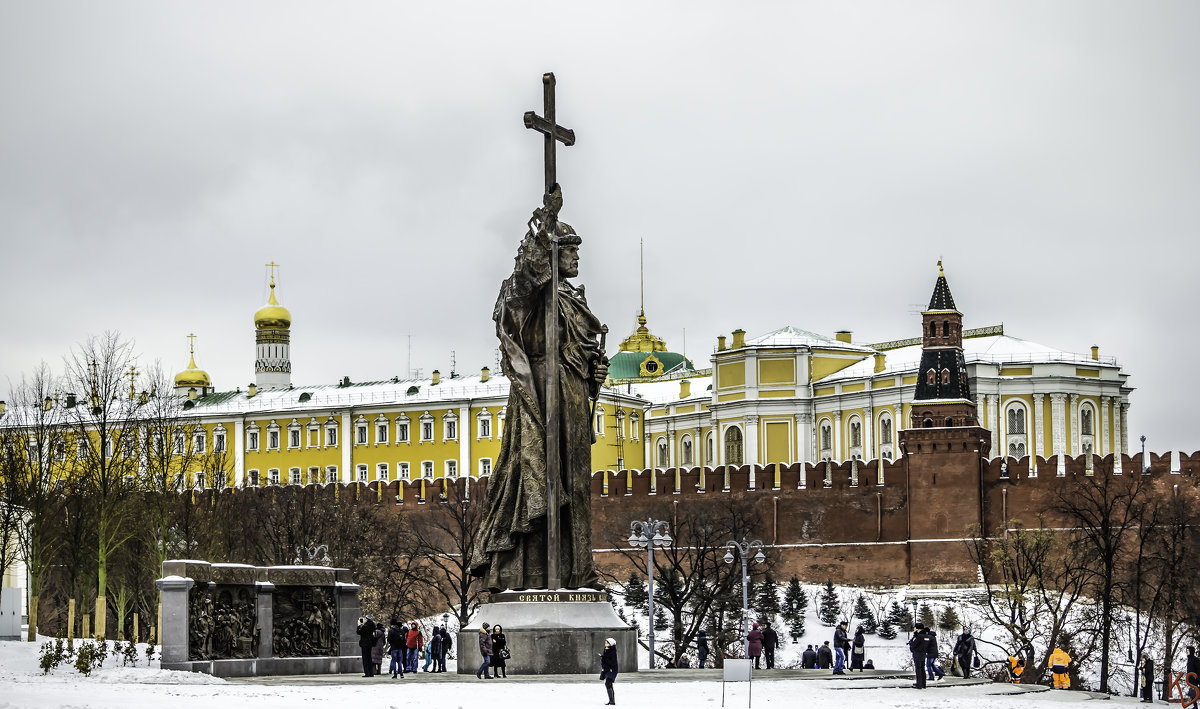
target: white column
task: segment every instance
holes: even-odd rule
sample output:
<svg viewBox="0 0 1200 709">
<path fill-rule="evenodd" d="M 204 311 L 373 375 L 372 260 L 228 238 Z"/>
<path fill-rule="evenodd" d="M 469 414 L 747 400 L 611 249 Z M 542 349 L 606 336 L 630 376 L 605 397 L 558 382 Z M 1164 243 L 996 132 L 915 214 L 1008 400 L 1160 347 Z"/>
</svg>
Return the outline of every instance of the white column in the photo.
<svg viewBox="0 0 1200 709">
<path fill-rule="evenodd" d="M 842 437 L 842 410 L 835 410 L 833 413 L 834 418 L 833 429 L 833 445 L 832 458 L 836 461 L 840 461 L 845 459 L 842 453 L 842 447 L 841 443 Z"/>
<path fill-rule="evenodd" d="M 1070 455 L 1075 456 L 1082 454 L 1081 443 L 1079 394 L 1069 394 L 1070 398 L 1071 445 L 1070 443 Z"/>
<path fill-rule="evenodd" d="M 759 434 L 759 416 L 755 415 L 744 416 L 745 430 L 744 441 L 745 463 L 752 466 L 760 463 L 759 458 L 758 442 Z M 752 488 L 756 485 L 756 477 L 753 466 L 751 467 L 750 476 L 750 484 Z"/>
<path fill-rule="evenodd" d="M 710 465 L 713 467 L 724 465 L 725 456 L 724 445 L 724 432 L 720 426 L 720 422 L 714 417 L 711 423 L 711 427 L 714 434 L 714 460 Z"/>
<path fill-rule="evenodd" d="M 864 423 L 863 438 L 864 460 L 868 460 L 879 457 L 876 453 L 874 445 L 873 425 L 874 423 L 874 411 L 873 407 L 868 405 L 864 409 Z"/>
<path fill-rule="evenodd" d="M 232 443 L 233 447 L 234 463 L 234 487 L 240 487 L 244 485 L 245 477 L 245 444 L 244 419 L 237 419 L 234 423 L 233 439 Z M 227 434 L 226 445 L 228 447 L 230 442 Z"/>
<path fill-rule="evenodd" d="M 799 413 L 794 415 L 795 421 L 798 459 L 801 464 L 799 486 L 806 487 L 805 464 L 812 461 L 812 415 L 808 413 Z"/>
<path fill-rule="evenodd" d="M 1122 457 L 1125 450 L 1125 440 L 1123 434 L 1126 425 L 1124 419 L 1124 408 L 1118 396 L 1113 398 L 1113 442 L 1112 446 L 1114 457 L 1114 474 L 1121 474 L 1123 471 Z"/>
<path fill-rule="evenodd" d="M 1066 423 L 1065 419 L 1066 413 L 1066 395 L 1061 393 L 1050 394 L 1052 406 L 1052 436 L 1053 454 L 1057 456 L 1057 473 L 1060 477 L 1065 476 L 1066 430 Z"/>
<path fill-rule="evenodd" d="M 471 443 L 476 433 L 477 421 L 472 418 L 469 404 L 459 408 L 459 431 L 459 458 L 458 467 L 459 476 L 469 478 L 479 472 L 473 469 L 473 462 L 471 456 Z"/>
<path fill-rule="evenodd" d="M 1000 395 L 998 391 L 997 393 L 988 397 L 988 416 L 989 428 L 992 433 L 992 440 L 991 457 L 1002 455 L 1007 451 L 1006 442 L 1001 440 L 1001 433 L 1005 428 L 1000 418 L 999 407 Z M 999 444 L 999 451 L 997 447 Z"/>
<path fill-rule="evenodd" d="M 667 467 L 678 467 L 677 447 L 676 443 L 677 433 L 669 421 L 666 427 L 666 434 L 668 446 L 668 452 Z"/>
<path fill-rule="evenodd" d="M 1032 423 L 1034 430 L 1034 446 L 1031 452 L 1031 476 L 1035 477 L 1038 472 L 1038 466 L 1037 459 L 1039 455 L 1044 456 L 1045 447 L 1044 438 L 1044 427 L 1043 423 L 1044 415 L 1044 394 L 1033 394 L 1033 409 L 1031 413 Z"/>
<path fill-rule="evenodd" d="M 1111 435 L 1108 430 L 1109 426 L 1110 410 L 1112 402 L 1111 397 L 1102 396 L 1100 406 L 1100 421 L 1097 452 L 1101 457 L 1111 452 Z"/>
<path fill-rule="evenodd" d="M 339 479 L 344 482 L 356 480 L 352 454 L 353 440 L 351 436 L 352 422 L 352 412 L 346 412 L 341 415 L 341 422 L 339 440 L 341 448 L 341 469 L 339 475 Z"/>
<path fill-rule="evenodd" d="M 693 465 L 702 468 L 706 465 L 712 465 L 708 458 L 706 442 L 703 436 L 703 430 L 701 426 L 696 426 L 693 431 Z M 714 442 L 714 450 L 715 448 L 715 440 Z"/>
</svg>

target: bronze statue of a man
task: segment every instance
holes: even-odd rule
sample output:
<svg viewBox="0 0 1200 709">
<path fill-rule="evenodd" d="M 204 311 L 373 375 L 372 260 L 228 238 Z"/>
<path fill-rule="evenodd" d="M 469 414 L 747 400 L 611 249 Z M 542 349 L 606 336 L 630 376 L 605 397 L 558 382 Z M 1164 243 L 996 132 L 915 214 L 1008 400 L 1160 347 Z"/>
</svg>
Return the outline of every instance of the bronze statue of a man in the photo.
<svg viewBox="0 0 1200 709">
<path fill-rule="evenodd" d="M 487 490 L 484 514 L 471 557 L 471 570 L 492 592 L 547 587 L 547 534 L 559 534 L 559 566 L 562 588 L 597 587 L 598 581 L 592 559 L 590 498 L 592 426 L 590 406 L 607 374 L 607 360 L 598 341 L 603 326 L 587 305 L 582 286 L 576 288 L 565 280 L 578 275 L 578 251 L 581 239 L 572 228 L 556 218 L 562 195 L 556 189 L 543 208 L 536 209 L 518 251 L 513 274 L 503 282 L 493 315 L 502 352 L 502 368 L 511 383 L 501 447 Z M 558 387 L 561 461 L 558 480 L 559 530 L 548 530 L 546 421 L 547 381 Z M 546 372 L 546 345 L 547 289 L 551 281 L 551 233 L 557 233 L 560 275 L 557 319 L 560 357 L 557 373 Z"/>
</svg>

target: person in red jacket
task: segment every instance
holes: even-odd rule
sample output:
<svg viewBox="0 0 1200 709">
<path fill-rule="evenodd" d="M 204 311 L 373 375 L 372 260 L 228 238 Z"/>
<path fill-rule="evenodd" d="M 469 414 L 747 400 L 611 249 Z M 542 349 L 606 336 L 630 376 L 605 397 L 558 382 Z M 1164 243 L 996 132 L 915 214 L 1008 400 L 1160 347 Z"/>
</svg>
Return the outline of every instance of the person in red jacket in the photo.
<svg viewBox="0 0 1200 709">
<path fill-rule="evenodd" d="M 424 639 L 416 621 L 412 621 L 411 626 L 406 635 L 406 671 L 416 673 L 417 669 L 419 648 L 424 647 Z"/>
</svg>

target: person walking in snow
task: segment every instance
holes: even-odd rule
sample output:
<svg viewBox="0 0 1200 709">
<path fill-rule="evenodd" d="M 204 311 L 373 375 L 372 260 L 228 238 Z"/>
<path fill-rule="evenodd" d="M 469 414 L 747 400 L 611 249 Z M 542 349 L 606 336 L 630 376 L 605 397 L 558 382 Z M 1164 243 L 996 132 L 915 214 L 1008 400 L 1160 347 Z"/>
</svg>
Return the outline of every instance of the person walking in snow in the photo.
<svg viewBox="0 0 1200 709">
<path fill-rule="evenodd" d="M 1188 687 L 1186 694 L 1189 703 L 1185 703 L 1184 706 L 1189 707 L 1195 707 L 1197 699 L 1200 699 L 1200 657 L 1197 657 L 1195 646 L 1189 646 L 1186 652 L 1185 683 Z"/>
<path fill-rule="evenodd" d="M 1053 689 L 1070 689 L 1070 680 L 1068 672 L 1068 667 L 1071 661 L 1069 654 L 1061 648 L 1056 647 L 1051 654 L 1048 663 L 1052 673 L 1053 683 Z"/>
<path fill-rule="evenodd" d="M 779 645 L 779 636 L 768 621 L 765 628 L 762 633 L 763 637 L 763 650 L 767 669 L 774 669 L 775 663 L 775 651 Z"/>
<path fill-rule="evenodd" d="M 418 671 L 418 660 L 419 650 L 423 647 L 424 641 L 423 635 L 419 629 L 417 621 L 412 621 L 409 630 L 407 631 L 405 643 L 407 656 L 406 667 L 407 671 L 414 673 Z"/>
<path fill-rule="evenodd" d="M 939 653 L 936 635 L 932 628 L 927 628 L 923 631 L 927 637 L 927 674 L 929 679 L 939 681 L 944 678 L 944 673 L 938 661 Z"/>
<path fill-rule="evenodd" d="M 924 631 L 923 623 L 917 622 L 914 626 L 914 633 L 908 642 L 908 646 L 913 659 L 915 674 L 913 688 L 926 689 L 926 681 L 927 659 L 929 655 L 929 640 Z"/>
<path fill-rule="evenodd" d="M 1141 695 L 1143 703 L 1153 703 L 1154 673 L 1154 661 L 1148 656 L 1142 659 L 1141 686 Z M 1056 689 L 1057 687 L 1057 674 L 1056 676 Z"/>
<path fill-rule="evenodd" d="M 386 644 L 386 630 L 381 623 L 376 626 L 373 635 L 375 642 L 371 652 L 374 669 L 374 674 L 382 674 L 382 661 Z"/>
<path fill-rule="evenodd" d="M 359 644 L 361 652 L 363 669 L 364 672 L 363 677 L 373 677 L 374 663 L 371 656 L 375 641 L 374 635 L 375 629 L 375 623 L 371 620 L 369 615 L 358 618 L 357 633 L 359 637 Z"/>
<path fill-rule="evenodd" d="M 760 669 L 760 658 L 763 648 L 763 635 L 759 628 L 759 624 L 755 621 L 752 628 L 747 636 L 749 656 L 754 659 L 754 669 Z"/>
<path fill-rule="evenodd" d="M 857 625 L 852 645 L 851 654 L 851 661 L 850 670 L 856 670 L 863 671 L 863 664 L 865 657 L 865 635 L 862 625 Z"/>
<path fill-rule="evenodd" d="M 966 679 L 970 677 L 970 671 L 972 667 L 973 659 L 977 651 L 975 640 L 972 636 L 969 627 L 963 626 L 960 634 L 954 646 L 952 653 L 962 673 L 962 677 Z"/>
<path fill-rule="evenodd" d="M 615 705 L 615 699 L 613 685 L 618 673 L 618 659 L 615 639 L 609 638 L 605 640 L 605 646 L 603 652 L 600 657 L 601 663 L 600 679 L 604 681 L 609 700 L 605 705 Z"/>
<path fill-rule="evenodd" d="M 438 658 L 439 672 L 447 672 L 446 661 L 447 655 L 453 646 L 453 639 L 447 628 L 443 626 L 440 630 L 442 641 L 438 654 Z"/>
<path fill-rule="evenodd" d="M 491 662 L 493 675 L 495 677 L 507 677 L 506 668 L 506 660 L 508 659 L 507 642 L 501 625 L 497 624 L 493 626 L 492 635 L 492 658 Z"/>
<path fill-rule="evenodd" d="M 817 654 L 810 643 L 802 654 L 802 669 L 816 669 L 817 665 Z"/>
<path fill-rule="evenodd" d="M 490 631 L 490 625 L 487 623 L 483 623 L 479 632 L 479 650 L 482 658 L 482 662 L 476 674 L 477 679 L 491 679 L 489 669 L 492 653 L 492 641 Z"/>
</svg>

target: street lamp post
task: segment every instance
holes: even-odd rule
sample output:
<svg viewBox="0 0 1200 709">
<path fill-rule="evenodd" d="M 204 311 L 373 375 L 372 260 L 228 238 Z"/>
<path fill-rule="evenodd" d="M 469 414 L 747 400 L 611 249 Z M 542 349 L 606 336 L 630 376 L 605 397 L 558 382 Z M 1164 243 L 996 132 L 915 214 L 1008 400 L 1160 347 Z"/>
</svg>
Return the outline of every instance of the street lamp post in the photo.
<svg viewBox="0 0 1200 709">
<path fill-rule="evenodd" d="M 1140 462 L 1141 472 L 1144 473 L 1148 470 L 1149 467 L 1147 463 L 1145 448 L 1146 436 L 1141 434 L 1140 438 L 1141 444 L 1141 460 Z"/>
<path fill-rule="evenodd" d="M 793 619 L 790 625 L 790 634 L 793 640 L 793 644 L 797 644 L 800 636 L 800 633 L 797 621 L 799 612 L 799 602 L 794 598 L 789 605 L 792 613 Z"/>
<path fill-rule="evenodd" d="M 749 628 L 748 601 L 748 562 L 750 558 L 750 553 L 757 551 L 752 559 L 759 564 L 766 560 L 761 550 L 763 544 L 760 540 L 748 541 L 744 536 L 741 542 L 729 541 L 726 545 L 727 551 L 724 557 L 725 563 L 732 564 L 734 560 L 733 549 L 737 550 L 741 559 L 742 575 L 743 615 L 742 622 L 744 653 L 745 657 L 749 658 L 748 648 L 749 644 L 748 636 Z"/>
<path fill-rule="evenodd" d="M 654 624 L 654 547 L 663 548 L 669 546 L 673 541 L 669 533 L 669 524 L 665 521 L 649 519 L 645 521 L 631 521 L 631 534 L 628 540 L 629 544 L 635 548 L 648 550 L 648 613 L 649 623 L 648 644 L 650 659 L 650 669 L 654 667 L 655 663 L 654 636 L 655 631 Z"/>
</svg>

